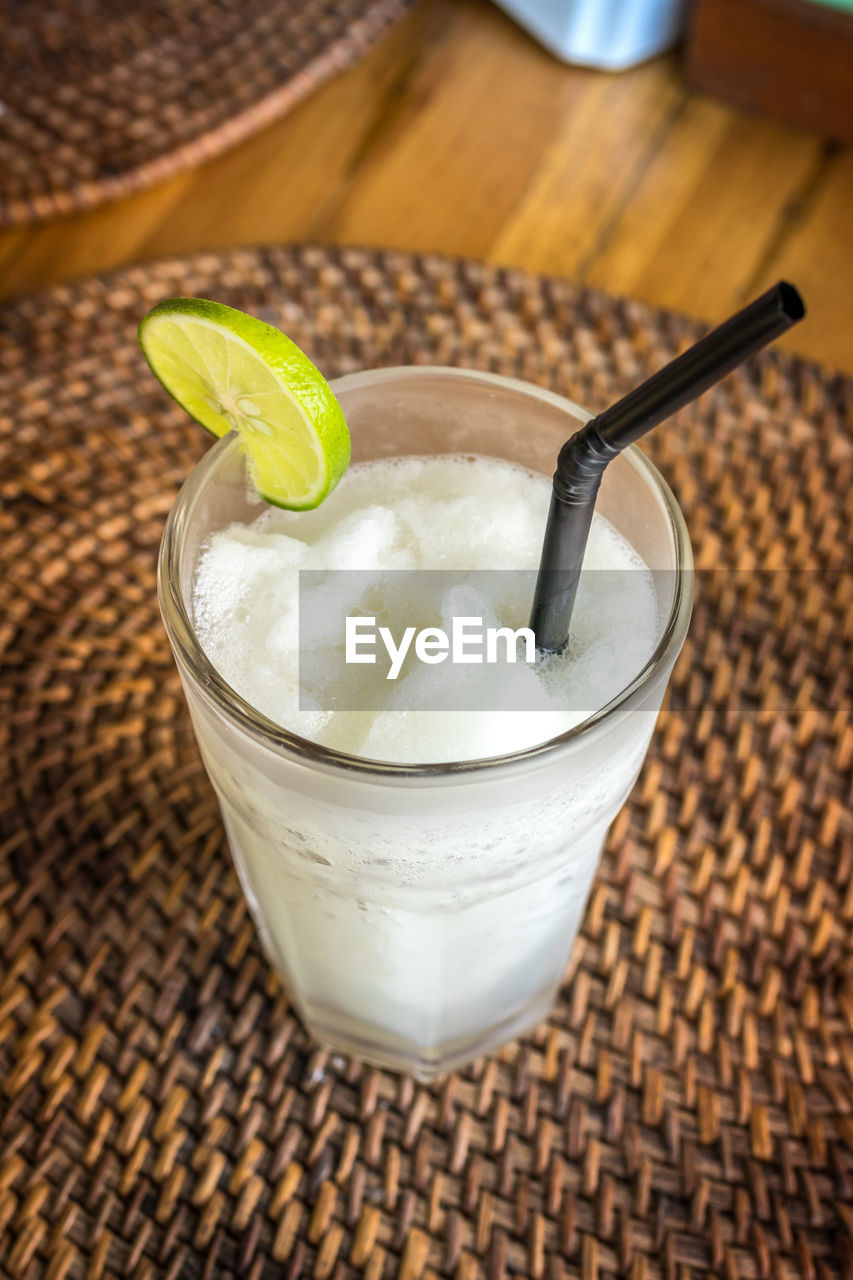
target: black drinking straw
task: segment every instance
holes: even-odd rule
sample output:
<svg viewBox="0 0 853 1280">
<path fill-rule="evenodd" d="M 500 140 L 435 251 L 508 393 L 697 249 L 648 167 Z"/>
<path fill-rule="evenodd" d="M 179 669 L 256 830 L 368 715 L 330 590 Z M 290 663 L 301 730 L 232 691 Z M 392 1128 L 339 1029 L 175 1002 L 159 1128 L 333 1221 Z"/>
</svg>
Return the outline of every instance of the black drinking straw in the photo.
<svg viewBox="0 0 853 1280">
<path fill-rule="evenodd" d="M 605 411 L 594 418 L 568 440 L 559 453 L 530 621 L 538 649 L 557 653 L 568 641 L 570 621 L 598 489 L 606 465 L 621 451 L 699 395 L 802 318 L 806 309 L 795 286 L 781 281 Z"/>
</svg>

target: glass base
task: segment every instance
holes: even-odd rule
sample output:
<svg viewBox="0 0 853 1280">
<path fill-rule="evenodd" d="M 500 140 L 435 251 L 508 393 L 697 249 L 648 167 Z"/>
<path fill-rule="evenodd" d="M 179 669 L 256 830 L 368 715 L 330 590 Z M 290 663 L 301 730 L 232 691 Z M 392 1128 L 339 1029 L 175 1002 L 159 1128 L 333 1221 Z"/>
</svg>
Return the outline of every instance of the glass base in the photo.
<svg viewBox="0 0 853 1280">
<path fill-rule="evenodd" d="M 328 1050 L 357 1058 L 371 1065 L 411 1075 L 417 1080 L 428 1083 L 450 1071 L 462 1068 L 481 1056 L 494 1053 L 511 1041 L 532 1030 L 549 1014 L 556 993 L 550 989 L 501 1021 L 462 1037 L 433 1046 L 416 1045 L 375 1028 L 357 1022 L 339 1009 L 312 1007 L 310 1018 L 301 1013 L 302 1021 L 312 1037 Z"/>
</svg>

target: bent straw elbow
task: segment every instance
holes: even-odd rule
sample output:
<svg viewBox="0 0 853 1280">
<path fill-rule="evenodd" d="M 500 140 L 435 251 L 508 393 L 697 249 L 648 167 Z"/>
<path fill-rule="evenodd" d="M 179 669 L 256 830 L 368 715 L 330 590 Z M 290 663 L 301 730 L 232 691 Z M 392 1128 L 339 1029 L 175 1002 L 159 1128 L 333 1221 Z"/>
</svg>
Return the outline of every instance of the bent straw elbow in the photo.
<svg viewBox="0 0 853 1280">
<path fill-rule="evenodd" d="M 621 451 L 601 438 L 593 419 L 571 437 L 560 450 L 553 479 L 554 492 L 563 503 L 572 506 L 582 506 L 595 499 L 605 467 Z"/>
</svg>

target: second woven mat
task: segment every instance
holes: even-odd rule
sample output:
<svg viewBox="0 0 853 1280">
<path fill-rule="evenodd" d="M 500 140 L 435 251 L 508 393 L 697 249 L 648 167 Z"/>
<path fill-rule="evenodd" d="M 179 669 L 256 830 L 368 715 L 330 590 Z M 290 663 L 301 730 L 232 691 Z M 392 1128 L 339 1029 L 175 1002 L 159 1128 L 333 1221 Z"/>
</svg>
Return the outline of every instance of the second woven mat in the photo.
<svg viewBox="0 0 853 1280">
<path fill-rule="evenodd" d="M 24 224 L 87 208 L 129 194 L 211 158 L 287 112 L 318 85 L 359 58 L 412 5 L 413 0 L 155 0 L 38 0 L 0 0 L 0 227 Z"/>
<path fill-rule="evenodd" d="M 0 1273 L 20 1277 L 425 1277 L 731 1278 L 853 1276 L 853 837 L 850 815 L 852 604 L 848 548 L 853 482 L 849 383 L 771 351 L 738 373 L 647 443 L 686 511 L 700 568 L 694 620 L 639 785 L 613 827 L 562 994 L 546 1024 L 501 1055 L 429 1087 L 326 1054 L 310 1044 L 262 957 L 224 843 L 155 604 L 155 548 L 176 489 L 204 447 L 204 438 L 148 376 L 133 335 L 138 317 L 163 295 L 208 294 L 278 321 L 330 375 L 380 363 L 457 363 L 527 377 L 600 409 L 699 334 L 690 322 L 540 278 L 428 257 L 302 248 L 207 254 L 67 286 L 0 311 L 0 527 L 3 580 L 0 772 Z"/>
</svg>

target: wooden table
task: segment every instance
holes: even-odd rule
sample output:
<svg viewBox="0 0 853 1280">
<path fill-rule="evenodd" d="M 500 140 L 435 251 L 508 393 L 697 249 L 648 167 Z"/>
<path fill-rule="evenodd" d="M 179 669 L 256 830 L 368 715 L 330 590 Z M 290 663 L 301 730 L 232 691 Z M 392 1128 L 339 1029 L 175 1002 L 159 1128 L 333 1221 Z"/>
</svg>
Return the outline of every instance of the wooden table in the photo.
<svg viewBox="0 0 853 1280">
<path fill-rule="evenodd" d="M 787 347 L 853 373 L 853 153 L 809 133 L 741 113 L 684 87 L 675 55 L 617 75 L 563 66 L 485 0 L 424 0 L 360 65 L 323 87 L 298 110 L 221 158 L 131 199 L 83 215 L 0 236 L 0 297 L 146 258 L 242 243 L 300 240 L 391 246 L 471 256 L 582 280 L 613 293 L 630 295 L 717 321 L 782 275 L 799 284 L 809 306 L 809 319 L 784 341 Z"/>
</svg>

